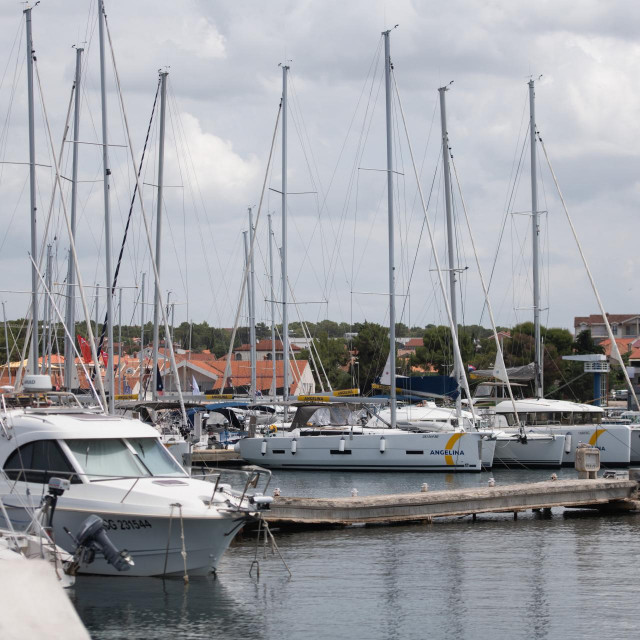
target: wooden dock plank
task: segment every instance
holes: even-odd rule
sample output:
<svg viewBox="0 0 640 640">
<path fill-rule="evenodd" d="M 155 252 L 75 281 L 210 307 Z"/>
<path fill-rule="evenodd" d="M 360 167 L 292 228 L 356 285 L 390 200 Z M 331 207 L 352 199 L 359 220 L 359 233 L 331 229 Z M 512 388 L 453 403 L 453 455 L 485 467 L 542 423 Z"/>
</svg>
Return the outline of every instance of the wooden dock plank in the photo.
<svg viewBox="0 0 640 640">
<path fill-rule="evenodd" d="M 342 526 L 356 524 L 378 524 L 430 520 L 436 517 L 452 517 L 483 513 L 512 512 L 559 507 L 577 508 L 609 506 L 629 509 L 627 502 L 634 499 L 638 486 L 634 481 L 614 479 L 581 480 L 575 479 L 478 488 L 375 496 L 339 498 L 319 498 L 279 497 L 275 498 L 270 510 L 264 513 L 265 520 L 274 526 Z"/>
</svg>

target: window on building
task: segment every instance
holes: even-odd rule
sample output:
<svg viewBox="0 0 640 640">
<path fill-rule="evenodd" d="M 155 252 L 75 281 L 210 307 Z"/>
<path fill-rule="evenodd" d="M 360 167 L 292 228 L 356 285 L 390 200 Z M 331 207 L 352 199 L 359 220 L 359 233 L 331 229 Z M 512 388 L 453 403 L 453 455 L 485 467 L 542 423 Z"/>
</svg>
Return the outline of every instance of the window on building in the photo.
<svg viewBox="0 0 640 640">
<path fill-rule="evenodd" d="M 633 336 L 636 334 L 634 325 L 627 325 L 625 328 L 625 334 L 628 336 Z"/>
<path fill-rule="evenodd" d="M 613 324 L 612 326 L 611 324 L 612 334 L 615 336 L 619 335 L 618 334 L 618 326 L 617 324 Z"/>
<path fill-rule="evenodd" d="M 237 354 L 236 352 L 235 359 L 238 361 L 242 360 L 242 355 L 239 351 Z"/>
</svg>

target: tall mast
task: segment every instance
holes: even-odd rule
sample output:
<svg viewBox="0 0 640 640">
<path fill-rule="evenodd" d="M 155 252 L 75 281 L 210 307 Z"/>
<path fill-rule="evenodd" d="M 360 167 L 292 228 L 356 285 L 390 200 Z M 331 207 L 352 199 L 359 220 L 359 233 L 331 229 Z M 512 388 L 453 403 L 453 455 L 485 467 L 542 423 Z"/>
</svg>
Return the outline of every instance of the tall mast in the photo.
<svg viewBox="0 0 640 640">
<path fill-rule="evenodd" d="M 243 230 L 243 241 L 245 264 L 245 269 L 249 270 L 249 259 L 248 236 L 248 232 Z M 251 285 L 250 280 L 247 285 L 247 307 L 248 313 L 249 325 L 251 325 Z M 250 366 L 254 365 L 253 364 L 253 348 L 252 341 L 250 336 Z M 253 386 L 250 390 L 250 396 L 253 392 Z M 251 377 L 253 379 L 253 373 Z"/>
<path fill-rule="evenodd" d="M 256 399 L 257 380 L 256 369 L 257 364 L 256 341 L 256 333 L 255 326 L 256 322 L 255 315 L 255 282 L 254 259 L 254 240 L 255 230 L 253 224 L 252 208 L 248 207 L 249 221 L 249 237 L 250 245 L 252 249 L 249 260 L 250 276 L 249 296 L 250 328 L 250 348 L 251 370 L 251 398 L 254 403 Z"/>
<path fill-rule="evenodd" d="M 273 250 L 272 245 L 273 241 L 272 222 L 271 214 L 268 214 L 268 223 L 269 241 L 268 245 L 269 265 L 270 294 L 271 300 L 271 349 L 272 371 L 272 379 L 271 388 L 275 399 L 277 386 L 276 371 L 276 357 L 275 334 L 275 303 L 274 280 L 273 257 Z"/>
<path fill-rule="evenodd" d="M 161 243 L 163 191 L 164 151 L 165 129 L 166 91 L 166 80 L 168 72 L 160 71 L 161 86 L 160 125 L 158 160 L 157 214 L 156 215 L 156 251 L 155 260 L 157 271 L 157 278 L 160 277 L 161 259 Z M 155 285 L 154 306 L 153 345 L 152 396 L 154 401 L 157 400 L 157 391 L 159 328 L 160 281 L 156 279 Z"/>
<path fill-rule="evenodd" d="M 139 361 L 139 389 L 138 400 L 145 400 L 145 393 L 143 387 L 144 374 L 143 370 L 144 362 L 144 328 L 145 316 L 144 312 L 145 302 L 145 282 L 146 274 L 142 272 L 140 303 L 140 319 L 141 327 Z"/>
<path fill-rule="evenodd" d="M 9 382 L 10 386 L 12 382 L 12 378 L 10 364 L 10 355 L 8 333 L 8 329 L 6 315 L 5 303 L 3 300 L 2 304 L 3 316 L 5 339 L 6 357 L 7 363 L 7 367 Z"/>
<path fill-rule="evenodd" d="M 385 80 L 386 102 L 386 134 L 387 156 L 387 181 L 388 203 L 389 285 L 390 361 L 390 391 L 391 427 L 396 428 L 396 378 L 395 327 L 395 285 L 394 236 L 393 187 L 393 150 L 391 114 L 391 70 L 390 47 L 390 30 L 383 32 L 385 48 Z"/>
<path fill-rule="evenodd" d="M 457 304 L 456 295 L 456 271 L 454 237 L 452 213 L 450 169 L 449 160 L 449 146 L 446 116 L 446 103 L 445 94 L 448 89 L 445 85 L 439 89 L 441 120 L 443 167 L 445 188 L 446 217 L 447 227 L 447 237 L 449 272 L 449 284 L 450 304 L 453 328 L 452 340 L 458 340 Z M 459 370 L 457 359 L 454 357 L 452 376 L 457 382 L 460 388 L 460 378 L 463 373 Z M 460 390 L 456 399 L 456 413 L 460 417 L 461 407 L 461 395 Z"/>
<path fill-rule="evenodd" d="M 283 358 L 283 394 L 284 408 L 283 421 L 287 421 L 287 404 L 289 393 L 289 349 L 287 303 L 287 114 L 287 81 L 289 68 L 286 64 L 282 66 L 283 76 L 282 101 L 282 236 L 281 259 L 282 285 L 282 336 Z"/>
<path fill-rule="evenodd" d="M 65 359 L 64 376 L 64 385 L 67 390 L 72 389 L 74 377 L 73 373 L 75 358 L 73 341 L 75 334 L 75 269 L 73 263 L 72 254 L 70 249 L 67 276 L 67 293 L 65 322 L 70 336 L 65 331 L 64 354 Z M 76 48 L 76 62 L 74 88 L 75 92 L 72 164 L 71 207 L 70 223 L 72 236 L 75 240 L 76 227 L 77 193 L 78 159 L 80 111 L 80 86 L 83 48 Z"/>
<path fill-rule="evenodd" d="M 45 281 L 47 289 L 49 293 L 45 298 L 44 329 L 43 351 L 42 368 L 42 372 L 51 375 L 52 339 L 52 321 L 53 313 L 51 297 L 52 287 L 53 260 L 52 245 L 48 243 L 47 248 L 47 263 L 45 275 Z"/>
<path fill-rule="evenodd" d="M 31 230 L 31 256 L 33 260 L 31 268 L 32 290 L 32 317 L 33 325 L 31 346 L 30 371 L 33 375 L 38 373 L 39 341 L 38 306 L 38 275 L 36 265 L 38 260 L 37 237 L 37 221 L 36 214 L 37 210 L 36 195 L 34 106 L 33 73 L 33 49 L 31 15 L 32 7 L 24 10 L 26 25 L 27 67 L 28 111 L 29 143 L 30 192 Z"/>
<path fill-rule="evenodd" d="M 123 374 L 122 359 L 122 286 L 119 290 L 118 311 L 118 371 L 119 373 L 118 378 L 119 382 L 118 387 L 119 394 L 123 394 L 123 379 L 122 372 Z"/>
<path fill-rule="evenodd" d="M 104 4 L 103 0 L 98 0 L 98 6 L 100 62 L 101 101 L 102 119 L 103 181 L 104 205 L 105 253 L 105 274 L 107 285 L 107 347 L 108 361 L 105 374 L 107 384 L 108 400 L 108 413 L 114 413 L 115 403 L 114 372 L 113 368 L 114 360 L 113 337 L 113 291 L 111 287 L 112 278 L 111 257 L 111 227 L 110 204 L 110 177 L 111 173 L 109 165 L 108 142 L 106 82 L 105 61 L 104 24 L 105 17 Z"/>
<path fill-rule="evenodd" d="M 536 137 L 535 110 L 535 97 L 534 82 L 532 78 L 529 82 L 530 124 L 531 177 L 532 223 L 532 233 L 533 249 L 532 253 L 533 263 L 533 300 L 534 322 L 535 356 L 535 377 L 534 381 L 536 398 L 543 398 L 540 317 L 540 288 L 539 265 L 539 218 L 538 205 L 537 182 Z"/>
</svg>

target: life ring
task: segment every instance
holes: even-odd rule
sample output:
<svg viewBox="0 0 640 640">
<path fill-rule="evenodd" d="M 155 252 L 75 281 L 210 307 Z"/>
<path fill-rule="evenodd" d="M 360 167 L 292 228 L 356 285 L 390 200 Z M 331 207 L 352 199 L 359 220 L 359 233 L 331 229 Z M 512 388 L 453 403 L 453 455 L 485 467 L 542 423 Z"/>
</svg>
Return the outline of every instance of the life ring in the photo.
<svg viewBox="0 0 640 640">
<path fill-rule="evenodd" d="M 269 432 L 272 433 L 276 433 L 277 431 L 277 425 L 275 424 L 271 424 L 269 427 Z"/>
</svg>

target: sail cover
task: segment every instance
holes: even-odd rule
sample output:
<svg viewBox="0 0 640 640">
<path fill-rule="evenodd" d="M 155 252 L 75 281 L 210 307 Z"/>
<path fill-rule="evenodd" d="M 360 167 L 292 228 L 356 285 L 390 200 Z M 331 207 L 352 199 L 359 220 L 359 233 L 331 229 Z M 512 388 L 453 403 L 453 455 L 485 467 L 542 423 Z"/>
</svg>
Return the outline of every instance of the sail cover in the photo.
<svg viewBox="0 0 640 640">
<path fill-rule="evenodd" d="M 503 363 L 496 363 L 497 365 L 493 369 L 481 370 L 476 370 L 472 373 L 472 377 L 492 378 L 494 377 L 505 381 L 507 375 L 509 380 L 526 382 L 534 379 L 535 375 L 535 363 L 530 363 L 523 366 L 506 368 L 506 377 Z"/>
</svg>

